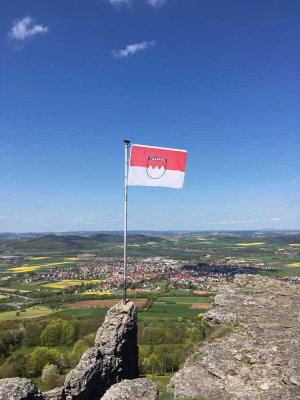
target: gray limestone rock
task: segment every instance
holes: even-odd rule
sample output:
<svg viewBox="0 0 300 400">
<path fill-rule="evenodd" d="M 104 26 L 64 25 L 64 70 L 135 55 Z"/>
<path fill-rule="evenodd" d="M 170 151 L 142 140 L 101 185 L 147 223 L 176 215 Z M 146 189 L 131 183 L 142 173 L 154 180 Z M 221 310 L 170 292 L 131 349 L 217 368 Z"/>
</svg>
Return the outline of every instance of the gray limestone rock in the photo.
<svg viewBox="0 0 300 400">
<path fill-rule="evenodd" d="M 64 387 L 59 387 L 43 393 L 45 400 L 65 400 L 66 398 L 65 394 Z"/>
<path fill-rule="evenodd" d="M 0 380 L 0 400 L 44 400 L 44 399 L 41 393 L 33 383 L 29 379 L 21 378 L 8 378 Z"/>
<path fill-rule="evenodd" d="M 112 307 L 107 314 L 104 323 L 99 329 L 96 335 L 94 347 L 87 350 L 83 355 L 77 366 L 67 375 L 64 385 L 64 394 L 66 400 L 98 400 L 107 390 L 112 385 L 124 379 L 133 379 L 138 377 L 138 357 L 137 334 L 137 315 L 136 308 L 130 300 L 126 305 L 121 302 Z"/>
<path fill-rule="evenodd" d="M 170 382 L 169 389 L 174 395 L 175 399 L 188 398 L 204 398 L 208 400 L 295 400 L 300 398 L 300 290 L 299 286 L 281 282 L 273 279 L 250 275 L 238 275 L 233 284 L 220 288 L 220 293 L 216 296 L 213 308 L 207 312 L 205 318 L 212 324 L 230 324 L 232 328 L 225 337 L 217 339 L 200 347 L 197 352 L 187 359 L 182 369 L 177 372 Z"/>
<path fill-rule="evenodd" d="M 158 390 L 155 384 L 149 380 L 142 378 L 131 380 L 125 380 L 112 386 L 105 394 L 100 400 L 156 400 L 158 397 Z"/>
</svg>

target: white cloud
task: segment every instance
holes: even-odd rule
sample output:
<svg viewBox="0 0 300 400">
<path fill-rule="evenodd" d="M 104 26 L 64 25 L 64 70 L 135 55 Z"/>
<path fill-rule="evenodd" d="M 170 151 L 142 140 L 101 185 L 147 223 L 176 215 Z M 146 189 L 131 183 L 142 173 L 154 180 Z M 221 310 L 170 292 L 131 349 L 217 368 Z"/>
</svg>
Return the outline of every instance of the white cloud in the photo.
<svg viewBox="0 0 300 400">
<path fill-rule="evenodd" d="M 166 0 L 146 0 L 146 1 L 150 6 L 155 7 L 159 7 L 165 4 L 166 4 Z"/>
<path fill-rule="evenodd" d="M 109 2 L 113 5 L 117 5 L 115 6 L 126 4 L 124 5 L 128 5 L 131 1 L 132 0 L 109 0 Z"/>
<path fill-rule="evenodd" d="M 251 221 L 242 220 L 240 221 L 228 221 L 216 222 L 212 222 L 211 225 L 231 225 L 240 224 L 244 224 L 248 222 L 249 222 Z M 250 222 L 254 222 L 256 221 L 252 221 Z"/>
<path fill-rule="evenodd" d="M 49 29 L 48 27 L 42 25 L 38 25 L 34 23 L 34 19 L 30 16 L 26 16 L 26 17 L 16 21 L 13 25 L 9 33 L 9 37 L 14 40 L 18 41 L 22 41 L 30 37 L 34 36 L 38 34 L 46 33 L 50 30 Z"/>
<path fill-rule="evenodd" d="M 133 55 L 139 51 L 140 51 L 144 50 L 155 45 L 155 42 L 153 41 L 149 42 L 145 41 L 137 43 L 128 45 L 127 44 L 126 48 L 118 50 L 113 50 L 112 53 L 114 57 L 119 58 L 126 58 L 129 56 Z"/>
<path fill-rule="evenodd" d="M 231 221 L 213 222 L 209 224 L 211 225 L 235 225 L 253 223 L 264 223 L 280 221 L 281 219 L 278 217 L 273 217 L 273 218 L 262 220 L 243 220 Z"/>
</svg>

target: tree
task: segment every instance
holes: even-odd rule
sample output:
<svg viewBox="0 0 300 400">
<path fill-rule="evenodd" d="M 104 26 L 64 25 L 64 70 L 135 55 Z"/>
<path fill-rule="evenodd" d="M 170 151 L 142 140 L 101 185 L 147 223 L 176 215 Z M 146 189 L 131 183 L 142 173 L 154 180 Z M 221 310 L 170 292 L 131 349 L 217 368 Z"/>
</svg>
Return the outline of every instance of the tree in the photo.
<svg viewBox="0 0 300 400">
<path fill-rule="evenodd" d="M 23 339 L 23 345 L 27 347 L 32 347 L 39 346 L 40 344 L 40 340 L 41 332 L 45 324 L 40 322 L 35 321 L 34 323 L 26 323 L 25 328 Z"/>
<path fill-rule="evenodd" d="M 149 360 L 149 365 L 152 374 L 159 374 L 160 372 L 160 361 L 158 355 L 156 353 L 152 353 L 149 357 L 148 362 Z"/>
<path fill-rule="evenodd" d="M 90 334 L 85 336 L 84 335 L 83 340 L 90 346 L 88 347 L 92 347 L 94 344 L 95 338 L 95 334 L 93 333 Z"/>
<path fill-rule="evenodd" d="M 72 363 L 75 365 L 77 364 L 81 357 L 84 352 L 90 347 L 88 343 L 84 340 L 80 339 L 82 340 L 79 340 L 75 343 L 74 348 L 71 354 Z"/>
<path fill-rule="evenodd" d="M 198 336 L 200 340 L 204 339 L 206 336 L 208 328 L 209 327 L 207 321 L 202 317 L 198 317 L 194 319 L 193 319 L 192 323 L 194 331 L 196 331 L 197 332 L 199 336 Z"/>
<path fill-rule="evenodd" d="M 43 369 L 41 379 L 44 386 L 44 390 L 50 390 L 60 385 L 61 381 L 61 379 L 57 366 L 53 364 L 46 364 Z"/>
<path fill-rule="evenodd" d="M 41 333 L 41 344 L 48 346 L 56 346 L 64 344 L 70 346 L 74 343 L 78 335 L 78 323 L 75 321 L 65 321 L 61 319 L 55 319 L 51 321 Z"/>
<path fill-rule="evenodd" d="M 55 319 L 51 321 L 41 333 L 41 344 L 48 346 L 57 346 L 62 343 L 60 343 L 61 336 L 62 326 L 61 320 L 57 319 Z"/>
<path fill-rule="evenodd" d="M 48 364 L 55 364 L 61 370 L 64 366 L 64 361 L 63 357 L 60 352 L 56 349 L 50 349 L 46 347 L 37 347 L 32 353 L 28 361 L 27 368 L 29 376 L 35 377 L 41 375 L 43 368 Z"/>
<path fill-rule="evenodd" d="M 18 355 L 17 357 L 10 360 L 6 363 L 1 366 L 0 369 L 0 378 L 22 377 L 25 377 L 26 373 L 26 361 L 24 355 Z"/>
<path fill-rule="evenodd" d="M 77 338 L 78 334 L 78 325 L 76 321 L 63 321 L 61 327 L 61 337 L 60 342 L 63 344 L 70 346 L 74 343 Z"/>
</svg>

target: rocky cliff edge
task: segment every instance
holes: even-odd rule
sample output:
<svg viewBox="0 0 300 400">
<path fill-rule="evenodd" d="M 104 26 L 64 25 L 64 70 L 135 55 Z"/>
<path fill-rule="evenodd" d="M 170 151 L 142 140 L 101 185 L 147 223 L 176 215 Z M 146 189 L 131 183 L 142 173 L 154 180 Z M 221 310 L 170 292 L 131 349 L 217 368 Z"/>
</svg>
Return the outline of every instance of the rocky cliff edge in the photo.
<svg viewBox="0 0 300 400">
<path fill-rule="evenodd" d="M 211 325 L 224 325 L 223 333 L 224 337 L 206 343 L 187 359 L 182 369 L 178 371 L 172 379 L 169 388 L 176 399 L 187 398 L 198 398 L 210 400 L 293 400 L 300 399 L 300 287 L 298 286 L 259 276 L 237 275 L 233 284 L 221 287 L 219 293 L 215 298 L 213 308 L 204 316 Z"/>
</svg>

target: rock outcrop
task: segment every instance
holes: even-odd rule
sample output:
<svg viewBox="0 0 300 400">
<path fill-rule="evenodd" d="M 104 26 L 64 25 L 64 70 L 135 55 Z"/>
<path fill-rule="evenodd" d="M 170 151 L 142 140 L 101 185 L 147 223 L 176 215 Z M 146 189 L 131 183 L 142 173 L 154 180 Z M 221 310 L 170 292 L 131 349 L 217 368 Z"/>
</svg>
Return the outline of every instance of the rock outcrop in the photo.
<svg viewBox="0 0 300 400">
<path fill-rule="evenodd" d="M 97 332 L 94 346 L 86 351 L 82 356 L 78 364 L 66 377 L 61 397 L 62 399 L 71 400 L 99 400 L 110 386 L 124 379 L 133 379 L 138 377 L 138 357 L 137 334 L 137 315 L 136 308 L 130 300 L 126 305 L 121 302 L 117 304 L 108 311 L 104 322 Z"/>
<path fill-rule="evenodd" d="M 158 397 L 158 391 L 156 385 L 152 382 L 148 380 L 143 378 L 131 380 L 125 380 L 112 386 L 105 394 L 100 400 L 156 400 Z"/>
<path fill-rule="evenodd" d="M 188 398 L 204 398 L 208 400 L 293 400 L 300 399 L 300 288 L 294 285 L 258 276 L 240 275 L 235 278 L 234 284 L 222 287 L 215 299 L 213 308 L 207 312 L 205 318 L 212 324 L 225 324 L 223 333 L 227 335 L 199 348 L 197 352 L 187 359 L 182 369 L 177 372 L 170 382 L 169 389 L 174 395 L 175 399 Z"/>
<path fill-rule="evenodd" d="M 7 378 L 0 380 L 0 400 L 44 400 L 41 393 L 31 381 L 31 380 L 23 378 Z"/>
</svg>

